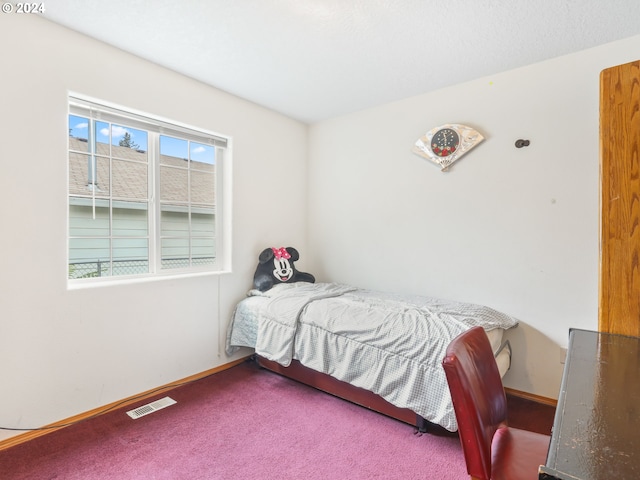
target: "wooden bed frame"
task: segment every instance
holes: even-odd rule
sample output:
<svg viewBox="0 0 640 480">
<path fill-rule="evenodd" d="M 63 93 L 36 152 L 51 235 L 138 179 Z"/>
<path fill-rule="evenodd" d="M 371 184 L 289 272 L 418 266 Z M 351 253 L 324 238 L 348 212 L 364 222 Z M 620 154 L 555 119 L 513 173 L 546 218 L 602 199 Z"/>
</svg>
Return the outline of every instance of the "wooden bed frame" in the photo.
<svg viewBox="0 0 640 480">
<path fill-rule="evenodd" d="M 298 360 L 292 360 L 290 366 L 286 367 L 255 354 L 256 361 L 261 367 L 333 395 L 416 427 L 421 432 L 447 431 L 438 425 L 429 422 L 409 409 L 396 407 L 378 395 L 370 391 L 350 384 L 304 366 Z"/>
</svg>

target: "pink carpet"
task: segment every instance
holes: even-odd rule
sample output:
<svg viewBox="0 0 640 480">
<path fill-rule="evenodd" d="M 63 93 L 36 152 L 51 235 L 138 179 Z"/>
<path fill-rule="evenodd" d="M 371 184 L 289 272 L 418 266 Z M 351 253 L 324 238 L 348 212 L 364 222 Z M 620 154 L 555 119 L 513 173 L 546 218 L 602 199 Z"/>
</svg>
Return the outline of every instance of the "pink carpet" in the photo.
<svg viewBox="0 0 640 480">
<path fill-rule="evenodd" d="M 0 452 L 0 477 L 5 480 L 30 480 L 181 479 L 188 480 L 207 479 L 274 479 L 332 479 L 424 479 L 455 480 L 468 478 L 458 437 L 452 435 L 417 434 L 414 428 L 261 369 L 250 361 L 228 370 L 160 395 L 156 398 L 169 396 L 179 403 L 136 420 L 130 419 L 125 412 L 139 405 L 129 406 Z M 141 401 L 141 405 L 151 402 L 154 398 Z"/>
</svg>

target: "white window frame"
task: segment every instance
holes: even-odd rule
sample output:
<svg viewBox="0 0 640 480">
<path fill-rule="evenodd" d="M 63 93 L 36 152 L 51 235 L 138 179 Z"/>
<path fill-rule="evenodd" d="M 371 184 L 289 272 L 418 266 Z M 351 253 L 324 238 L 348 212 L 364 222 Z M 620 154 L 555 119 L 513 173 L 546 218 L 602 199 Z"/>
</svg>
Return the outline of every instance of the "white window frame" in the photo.
<svg viewBox="0 0 640 480">
<path fill-rule="evenodd" d="M 91 278 L 70 278 L 67 271 L 67 281 L 70 288 L 111 283 L 125 283 L 133 281 L 160 279 L 170 277 L 225 273 L 230 271 L 231 246 L 231 197 L 230 193 L 231 177 L 231 138 L 229 137 L 149 114 L 137 111 L 70 92 L 68 99 L 68 114 L 90 119 L 89 129 L 93 127 L 95 121 L 104 121 L 146 131 L 149 135 L 148 144 L 148 254 L 149 272 L 129 275 L 113 275 Z M 161 169 L 159 139 L 162 134 L 215 147 L 215 263 L 210 265 L 175 268 L 162 268 L 161 240 L 160 173 Z M 67 263 L 70 267 L 70 242 L 72 238 L 69 226 L 69 205 L 72 198 L 79 198 L 72 194 L 67 179 L 67 248 L 66 253 Z M 110 209 L 109 218 L 110 229 L 109 234 L 110 240 L 114 236 L 111 227 L 113 217 Z M 67 151 L 67 170 L 69 167 L 69 155 L 72 151 L 68 144 Z M 189 231 L 189 239 L 194 239 L 193 235 Z M 193 204 L 189 201 L 190 210 Z"/>
</svg>

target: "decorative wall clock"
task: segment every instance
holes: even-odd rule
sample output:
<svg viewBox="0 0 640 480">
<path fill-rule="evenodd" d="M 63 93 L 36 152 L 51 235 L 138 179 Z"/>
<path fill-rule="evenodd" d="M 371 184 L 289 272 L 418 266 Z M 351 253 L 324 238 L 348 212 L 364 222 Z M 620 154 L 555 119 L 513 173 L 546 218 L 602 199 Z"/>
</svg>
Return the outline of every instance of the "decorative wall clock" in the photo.
<svg viewBox="0 0 640 480">
<path fill-rule="evenodd" d="M 440 166 L 442 171 L 446 171 L 453 163 L 459 159 L 474 147 L 485 139 L 479 132 L 472 128 L 461 124 L 446 124 L 434 128 L 417 140 L 412 150 L 415 153 L 435 163 Z"/>
</svg>

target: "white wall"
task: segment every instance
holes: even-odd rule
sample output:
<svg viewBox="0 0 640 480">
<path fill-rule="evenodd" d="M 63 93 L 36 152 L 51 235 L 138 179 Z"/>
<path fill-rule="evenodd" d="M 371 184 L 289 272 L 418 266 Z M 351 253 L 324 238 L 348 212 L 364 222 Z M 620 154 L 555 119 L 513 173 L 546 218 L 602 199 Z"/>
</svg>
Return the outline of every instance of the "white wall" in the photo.
<svg viewBox="0 0 640 480">
<path fill-rule="evenodd" d="M 268 246 L 290 244 L 307 252 L 305 191 L 307 143 L 307 126 L 61 27 L 33 15 L 1 15 L 0 20 L 0 43 L 4 45 L 0 81 L 0 203 L 2 264 L 0 270 L 0 427 L 38 427 L 209 369 L 229 361 L 222 351 L 224 331 L 233 306 L 249 290 L 259 251 Z M 68 291 L 66 256 L 67 217 L 66 178 L 67 92 L 72 91 L 233 137 L 233 273 L 156 281 Z M 280 183 L 282 171 L 287 171 L 288 188 L 278 191 L 271 186 Z M 0 430 L 0 440 L 16 434 Z M 278 213 L 286 211 L 286 222 Z"/>
<path fill-rule="evenodd" d="M 640 59 L 640 36 L 622 41 L 315 124 L 310 130 L 309 197 L 309 249 L 313 257 L 311 269 L 322 280 L 328 279 L 381 290 L 417 293 L 485 304 L 519 317 L 522 325 L 509 333 L 514 349 L 513 366 L 504 379 L 508 387 L 557 399 L 562 370 L 560 347 L 566 347 L 569 327 L 597 329 L 599 222 L 599 73 L 603 68 Z M 446 123 L 468 124 L 485 134 L 486 140 L 445 172 L 410 151 L 415 141 L 433 127 Z M 531 140 L 531 146 L 516 150 L 514 143 L 519 138 Z"/>
</svg>

